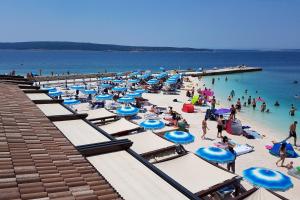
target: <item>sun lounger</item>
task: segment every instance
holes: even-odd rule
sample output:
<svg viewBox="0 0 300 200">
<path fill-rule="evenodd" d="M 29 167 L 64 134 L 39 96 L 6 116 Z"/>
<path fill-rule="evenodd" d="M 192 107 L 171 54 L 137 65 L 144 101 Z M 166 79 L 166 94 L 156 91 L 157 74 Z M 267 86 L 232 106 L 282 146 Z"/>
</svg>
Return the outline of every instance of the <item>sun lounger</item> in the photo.
<svg viewBox="0 0 300 200">
<path fill-rule="evenodd" d="M 238 156 L 249 153 L 253 151 L 254 151 L 254 147 L 249 145 L 250 144 L 237 144 L 233 142 L 232 142 L 234 145 L 234 149 L 237 155 Z M 228 147 L 225 143 L 221 142 L 217 142 L 219 143 L 214 143 L 214 146 L 225 149 L 226 148 Z"/>
<path fill-rule="evenodd" d="M 155 199 L 174 200 L 188 199 L 184 195 L 174 188 L 168 183 L 163 180 L 160 176 L 156 174 L 148 168 L 142 163 L 135 159 L 135 158 L 125 151 L 118 151 L 111 153 L 103 154 L 95 156 L 87 157 L 87 159 L 101 174 L 118 192 L 124 199 L 136 199 L 151 200 Z"/>
<path fill-rule="evenodd" d="M 148 132 L 144 132 L 136 134 L 129 135 L 118 138 L 119 139 L 127 138 L 133 142 L 133 146 L 131 147 L 134 151 L 138 153 L 144 157 L 147 157 L 161 153 L 172 150 L 175 152 L 176 146 L 172 143 L 166 140 L 165 140 L 149 131 Z"/>
<path fill-rule="evenodd" d="M 168 161 L 153 164 L 157 167 L 172 178 L 180 183 L 189 190 L 195 194 L 201 197 L 205 196 L 210 193 L 218 190 L 224 187 L 234 183 L 238 180 L 237 176 L 224 170 L 214 166 L 206 161 L 203 160 L 192 153 L 189 153 L 185 155 Z"/>
<path fill-rule="evenodd" d="M 109 139 L 105 136 L 100 133 L 95 129 L 87 123 L 84 121 L 79 119 L 77 120 L 73 120 L 61 121 L 53 122 L 53 123 L 70 141 L 74 146 L 79 146 L 89 144 L 104 142 L 109 141 Z"/>
<path fill-rule="evenodd" d="M 129 121 L 123 118 L 122 118 L 118 120 L 104 125 L 99 126 L 99 128 L 103 130 L 109 134 L 115 136 L 122 136 L 127 135 L 134 132 L 138 132 L 142 130 L 142 128 L 136 124 Z"/>
</svg>

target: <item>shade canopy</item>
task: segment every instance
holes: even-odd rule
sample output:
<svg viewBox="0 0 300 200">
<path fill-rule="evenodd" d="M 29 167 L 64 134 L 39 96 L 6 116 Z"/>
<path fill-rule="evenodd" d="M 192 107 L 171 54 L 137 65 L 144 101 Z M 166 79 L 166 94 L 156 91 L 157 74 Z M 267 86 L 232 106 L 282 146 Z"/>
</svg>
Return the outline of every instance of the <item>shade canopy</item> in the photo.
<svg viewBox="0 0 300 200">
<path fill-rule="evenodd" d="M 142 94 L 137 92 L 132 92 L 134 93 L 130 93 L 126 94 L 126 96 L 134 98 L 141 97 Z"/>
<path fill-rule="evenodd" d="M 99 80 L 103 81 L 112 81 L 113 80 L 112 77 L 104 77 Z"/>
<path fill-rule="evenodd" d="M 270 190 L 279 191 L 285 191 L 292 187 L 293 187 L 293 183 L 292 183 L 290 178 L 287 176 L 278 171 L 273 170 L 265 168 L 256 167 L 252 167 L 243 171 L 243 176 L 247 181 L 256 186 L 265 188 Z"/>
<path fill-rule="evenodd" d="M 161 129 L 165 127 L 165 123 L 159 120 L 149 119 L 147 120 L 146 120 L 140 123 L 139 125 L 145 129 L 149 129 L 152 130 L 157 129 Z"/>
<path fill-rule="evenodd" d="M 128 83 L 138 83 L 140 81 L 137 79 L 130 79 L 129 78 Z"/>
<path fill-rule="evenodd" d="M 235 155 L 233 154 L 229 151 L 221 148 L 215 147 L 201 147 L 203 148 L 199 148 L 196 152 L 196 154 L 202 158 L 211 162 L 218 163 L 227 163 L 231 162 L 235 159 Z"/>
<path fill-rule="evenodd" d="M 110 84 L 101 84 L 100 87 L 103 88 L 112 88 L 114 86 Z"/>
<path fill-rule="evenodd" d="M 118 108 L 116 111 L 117 115 L 122 116 L 131 116 L 136 115 L 139 111 L 139 109 L 135 107 L 130 106 L 126 106 L 124 107 Z"/>
<path fill-rule="evenodd" d="M 96 94 L 98 92 L 95 90 L 91 89 L 89 90 L 83 90 L 83 93 L 86 94 Z"/>
<path fill-rule="evenodd" d="M 140 93 L 144 93 L 149 92 L 145 89 L 138 89 L 133 92 Z"/>
<path fill-rule="evenodd" d="M 50 92 L 52 92 L 57 91 L 55 87 L 44 87 L 40 89 L 42 90 L 46 90 Z"/>
<path fill-rule="evenodd" d="M 157 79 L 149 79 L 151 80 L 147 81 L 147 84 L 152 85 L 158 84 L 159 82 L 159 80 Z"/>
<path fill-rule="evenodd" d="M 117 84 L 125 82 L 122 80 L 116 79 L 111 82 L 116 83 L 117 83 Z"/>
<path fill-rule="evenodd" d="M 181 131 L 173 131 L 169 132 L 166 132 L 164 136 L 164 138 L 165 138 L 170 141 L 178 144 L 187 144 L 193 142 L 194 142 L 194 136 L 191 134 L 187 132 Z"/>
</svg>

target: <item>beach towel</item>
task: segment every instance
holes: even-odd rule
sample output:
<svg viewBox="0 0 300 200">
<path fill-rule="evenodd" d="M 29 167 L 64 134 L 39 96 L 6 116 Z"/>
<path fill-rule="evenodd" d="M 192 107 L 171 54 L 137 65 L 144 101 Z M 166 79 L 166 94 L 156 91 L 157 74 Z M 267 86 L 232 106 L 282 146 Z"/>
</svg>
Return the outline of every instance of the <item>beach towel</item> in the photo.
<svg viewBox="0 0 300 200">
<path fill-rule="evenodd" d="M 286 146 L 286 153 L 288 158 L 297 158 L 298 156 L 298 154 L 294 151 L 293 146 L 289 143 L 287 143 Z M 284 142 L 279 142 L 281 143 L 275 143 L 271 149 L 268 151 L 273 155 L 279 157 L 280 155 L 280 150 L 281 144 Z"/>
<path fill-rule="evenodd" d="M 192 104 L 194 104 L 198 101 L 199 97 L 199 95 L 194 95 L 191 101 Z"/>
<path fill-rule="evenodd" d="M 254 130 L 244 129 L 243 132 L 244 130 L 244 134 L 243 135 L 248 138 L 253 139 L 262 139 L 262 137 L 259 133 Z"/>
<path fill-rule="evenodd" d="M 238 144 L 231 140 L 228 142 L 234 145 L 234 151 L 236 152 L 237 156 L 238 156 L 248 153 L 252 152 L 254 149 L 254 147 L 247 144 Z M 228 147 L 225 143 L 221 142 L 217 142 L 219 143 L 214 143 L 214 146 L 224 149 Z"/>
</svg>

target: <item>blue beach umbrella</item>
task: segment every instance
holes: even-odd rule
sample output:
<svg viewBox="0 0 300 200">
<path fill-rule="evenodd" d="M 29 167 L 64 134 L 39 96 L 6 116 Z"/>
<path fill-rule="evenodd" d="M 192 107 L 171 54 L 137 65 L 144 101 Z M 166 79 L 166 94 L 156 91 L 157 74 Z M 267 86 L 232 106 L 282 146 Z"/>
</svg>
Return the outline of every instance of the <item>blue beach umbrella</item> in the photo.
<svg viewBox="0 0 300 200">
<path fill-rule="evenodd" d="M 82 90 L 86 88 L 82 85 L 72 85 L 70 88 L 74 90 Z"/>
<path fill-rule="evenodd" d="M 178 82 L 175 80 L 170 80 L 168 79 L 165 83 L 170 85 L 175 84 Z"/>
<path fill-rule="evenodd" d="M 112 88 L 112 91 L 119 92 L 123 92 L 127 90 L 127 88 L 125 87 L 116 87 Z"/>
<path fill-rule="evenodd" d="M 113 95 L 105 94 L 99 94 L 101 95 L 97 95 L 96 98 L 95 96 L 96 100 L 101 101 L 109 100 L 113 99 Z"/>
<path fill-rule="evenodd" d="M 134 98 L 141 97 L 142 94 L 137 92 L 132 92 L 134 93 L 130 93 L 126 94 L 126 96 Z"/>
<path fill-rule="evenodd" d="M 94 90 L 90 89 L 91 90 L 83 90 L 84 95 L 85 94 L 89 94 L 87 95 L 91 94 L 95 94 L 98 93 Z"/>
<path fill-rule="evenodd" d="M 131 97 L 122 97 L 117 100 L 119 103 L 131 103 L 135 101 L 135 99 Z"/>
<path fill-rule="evenodd" d="M 203 147 L 201 148 L 200 148 L 196 151 L 196 155 L 200 156 L 202 158 L 211 162 L 218 163 L 227 163 L 231 162 L 235 159 L 235 155 L 233 154 L 229 151 L 221 148 L 215 147 Z"/>
<path fill-rule="evenodd" d="M 118 108 L 116 111 L 117 115 L 122 116 L 131 116 L 136 115 L 139 111 L 139 109 L 135 107 L 130 106 L 126 106 L 124 107 Z"/>
<path fill-rule="evenodd" d="M 114 86 L 110 84 L 101 84 L 100 87 L 103 88 L 112 88 Z"/>
<path fill-rule="evenodd" d="M 112 81 L 112 77 L 104 77 L 99 80 L 103 81 Z"/>
<path fill-rule="evenodd" d="M 54 92 L 57 91 L 55 87 L 44 87 L 40 89 L 42 90 L 46 90 L 50 92 Z"/>
<path fill-rule="evenodd" d="M 273 170 L 265 168 L 253 167 L 252 167 L 243 171 L 243 176 L 247 181 L 256 186 L 265 188 L 270 190 L 279 191 L 285 191 L 292 187 L 293 187 L 293 183 L 292 183 L 290 178 L 287 176 L 278 171 Z"/>
<path fill-rule="evenodd" d="M 55 97 L 59 96 L 63 94 L 61 91 L 49 91 L 48 95 L 49 93 L 49 96 L 54 97 Z"/>
<path fill-rule="evenodd" d="M 157 79 L 149 79 L 151 80 L 147 81 L 147 84 L 152 85 L 158 84 L 159 82 L 159 80 Z"/>
<path fill-rule="evenodd" d="M 149 119 L 147 120 L 146 120 L 140 123 L 139 125 L 145 129 L 153 130 L 156 129 L 161 129 L 165 127 L 165 126 L 164 122 L 163 122 L 159 120 Z"/>
<path fill-rule="evenodd" d="M 81 103 L 79 100 L 73 99 L 64 99 L 64 102 L 62 102 L 66 105 L 73 105 Z"/>
<path fill-rule="evenodd" d="M 111 82 L 118 84 L 123 83 L 123 80 L 116 79 Z"/>
<path fill-rule="evenodd" d="M 143 79 L 146 79 L 150 77 L 152 75 L 150 74 L 144 74 L 139 78 Z"/>
<path fill-rule="evenodd" d="M 134 91 L 137 93 L 146 93 L 148 91 L 145 89 L 138 89 Z"/>
<path fill-rule="evenodd" d="M 138 83 L 140 81 L 137 79 L 130 79 L 129 78 L 128 83 Z"/>
<path fill-rule="evenodd" d="M 165 138 L 170 141 L 178 144 L 187 144 L 193 142 L 194 142 L 194 136 L 191 134 L 187 132 L 181 131 L 173 131 L 169 132 L 166 132 L 164 136 L 164 138 Z"/>
</svg>

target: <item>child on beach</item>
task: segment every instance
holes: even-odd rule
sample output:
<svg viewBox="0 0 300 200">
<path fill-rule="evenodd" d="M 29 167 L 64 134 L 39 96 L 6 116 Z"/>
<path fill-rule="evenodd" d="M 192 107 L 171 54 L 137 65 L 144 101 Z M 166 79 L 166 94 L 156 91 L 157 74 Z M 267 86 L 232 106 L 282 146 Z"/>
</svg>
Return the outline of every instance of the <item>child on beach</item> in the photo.
<svg viewBox="0 0 300 200">
<path fill-rule="evenodd" d="M 203 136 L 202 134 L 201 139 L 205 139 L 205 135 L 207 134 L 207 130 L 209 130 L 208 126 L 207 125 L 207 118 L 204 118 L 203 122 L 202 120 L 202 126 Z"/>
</svg>

